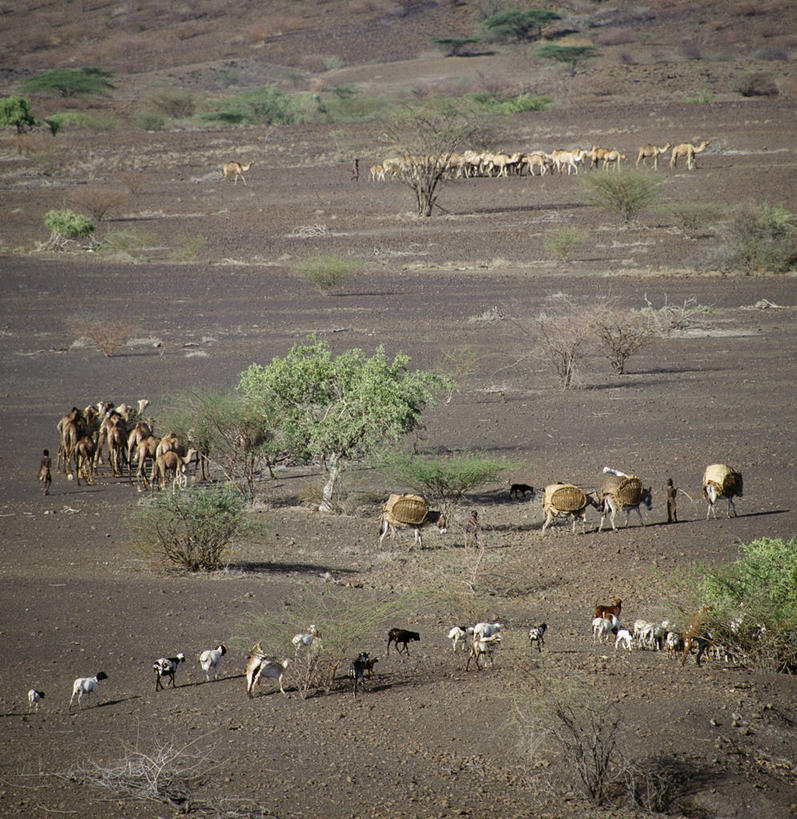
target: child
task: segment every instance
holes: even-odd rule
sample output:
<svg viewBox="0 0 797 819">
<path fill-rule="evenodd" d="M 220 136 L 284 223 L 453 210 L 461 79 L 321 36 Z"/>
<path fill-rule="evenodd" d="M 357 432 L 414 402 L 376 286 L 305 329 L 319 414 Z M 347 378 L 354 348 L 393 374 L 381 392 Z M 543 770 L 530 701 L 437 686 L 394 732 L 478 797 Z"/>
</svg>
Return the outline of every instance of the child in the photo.
<svg viewBox="0 0 797 819">
<path fill-rule="evenodd" d="M 668 523 L 677 522 L 676 499 L 678 488 L 674 486 L 671 478 L 668 478 L 666 487 L 667 497 L 667 505 Z"/>
<path fill-rule="evenodd" d="M 40 464 L 39 477 L 43 490 L 43 495 L 49 495 L 49 489 L 52 483 L 51 470 L 51 461 L 48 449 L 44 449 Z"/>
</svg>

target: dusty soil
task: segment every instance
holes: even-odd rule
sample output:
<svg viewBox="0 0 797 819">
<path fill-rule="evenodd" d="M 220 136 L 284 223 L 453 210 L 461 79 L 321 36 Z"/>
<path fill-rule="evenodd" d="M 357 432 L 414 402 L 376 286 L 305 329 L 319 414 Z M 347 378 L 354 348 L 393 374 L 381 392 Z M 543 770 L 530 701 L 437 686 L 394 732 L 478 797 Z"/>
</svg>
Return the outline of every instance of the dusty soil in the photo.
<svg viewBox="0 0 797 819">
<path fill-rule="evenodd" d="M 186 744 L 215 763 L 195 786 L 194 798 L 273 816 L 634 815 L 621 798 L 603 812 L 585 803 L 565 761 L 546 742 L 532 759 L 522 752 L 514 713 L 548 686 L 581 681 L 620 700 L 622 753 L 638 759 L 659 756 L 680 773 L 668 812 L 690 816 L 786 816 L 795 811 L 795 691 L 793 679 L 712 661 L 682 668 L 663 654 L 592 645 L 589 622 L 595 600 L 623 599 L 624 621 L 672 615 L 672 581 L 698 564 L 718 565 L 755 537 L 789 537 L 797 530 L 794 425 L 797 331 L 794 277 L 724 276 L 696 272 L 723 237 L 716 227 L 689 239 L 654 212 L 627 229 L 583 203 L 575 177 L 476 179 L 447 186 L 439 202 L 447 212 L 421 222 L 411 214 L 411 194 L 398 185 L 369 183 L 367 165 L 382 155 L 377 125 L 60 134 L 51 157 L 17 154 L 9 134 L 0 147 L 2 175 L 0 357 L 3 452 L 0 472 L 1 708 L 6 741 L 0 769 L 0 813 L 36 817 L 58 812 L 161 817 L 172 809 L 152 803 L 132 804 L 69 779 L 74 765 L 115 763 L 131 750 Z M 134 488 L 103 471 L 94 487 L 78 487 L 57 473 L 50 497 L 42 497 L 35 477 L 41 448 L 57 449 L 56 420 L 74 404 L 149 397 L 154 418 L 178 391 L 196 384 L 232 388 L 242 368 L 281 354 L 313 332 L 341 351 L 354 346 L 406 351 L 424 369 L 453 354 L 475 361 L 458 394 L 428 413 L 419 446 L 430 451 L 481 449 L 516 461 L 512 479 L 540 486 L 561 478 L 593 487 L 604 464 L 632 470 L 653 483 L 655 504 L 645 526 L 597 534 L 594 512 L 585 536 L 562 527 L 542 538 L 539 502 L 511 503 L 504 486 L 492 486 L 466 500 L 483 521 L 485 597 L 419 609 L 406 625 L 422 633 L 409 658 L 385 657 L 381 630 L 362 648 L 380 656 L 376 679 L 356 701 L 343 679 L 337 693 L 301 700 L 289 672 L 286 698 L 269 683 L 249 702 L 241 675 L 245 652 L 232 648 L 217 683 L 202 684 L 196 657 L 203 648 L 253 639 L 249 616 L 279 611 L 301 590 L 329 591 L 328 571 L 346 595 L 379 599 L 473 564 L 458 527 L 411 553 L 405 542 L 377 548 L 375 515 L 391 485 L 365 467 L 348 471 L 343 515 L 322 517 L 299 502 L 317 476 L 312 469 L 288 469 L 258 485 L 257 516 L 269 525 L 257 543 L 236 547 L 227 572 L 193 577 L 163 573 L 128 548 L 125 519 L 139 499 Z M 794 211 L 795 109 L 788 97 L 744 99 L 731 91 L 734 78 L 755 66 L 747 60 L 658 62 L 638 47 L 637 62 L 583 71 L 571 83 L 551 71 L 536 92 L 562 91 L 557 109 L 499 123 L 496 148 L 609 143 L 634 156 L 641 143 L 713 139 L 695 171 L 659 169 L 665 201 L 781 202 Z M 618 376 L 596 355 L 586 359 L 576 389 L 563 393 L 537 351 L 530 320 L 556 292 L 585 304 L 609 296 L 628 308 L 692 301 L 707 308 L 689 329 L 658 341 L 631 359 L 628 375 Z M 132 254 L 42 253 L 42 215 L 87 182 L 118 185 L 118 173 L 133 167 L 147 177 L 99 231 L 135 230 L 147 236 L 146 248 Z M 417 43 L 406 61 L 347 53 L 346 67 L 318 81 L 371 83 L 371 93 L 504 72 L 528 59 L 526 51 L 450 61 L 425 53 L 431 25 L 421 9 L 403 20 L 402 39 Z M 500 618 L 507 638 L 493 668 L 465 673 L 465 655 L 453 654 L 444 634 L 455 621 Z M 727 460 L 745 473 L 738 518 L 706 521 L 699 483 L 705 464 Z M 292 268 L 299 258 L 334 250 L 364 258 L 365 267 L 324 296 Z M 76 324 L 90 315 L 131 324 L 131 341 L 110 359 L 77 339 Z M 567 265 L 549 260 L 544 236 L 564 224 L 578 226 L 589 238 Z M 104 669 L 101 707 L 67 711 L 71 681 Z M 152 660 L 185 651 L 176 691 L 153 692 Z M 129 74 L 107 106 L 122 109 L 150 87 L 147 74 Z M 751 49 L 777 21 L 777 3 L 729 27 L 749 26 Z M 232 158 L 255 159 L 246 186 L 220 183 L 217 167 Z M 667 526 L 663 489 L 667 476 L 685 490 L 677 525 Z M 681 16 L 656 24 L 655 36 L 676 50 L 684 7 L 671 4 Z M 529 651 L 525 633 L 542 620 L 549 626 L 543 653 Z M 719 93 L 712 104 L 683 104 L 706 81 Z M 33 685 L 47 692 L 40 711 L 29 715 L 24 693 Z M 293 65 L 282 40 L 269 62 Z M 352 157 L 361 156 L 360 183 L 349 181 Z M 173 53 L 151 71 L 172 70 Z M 604 96 L 594 86 L 612 80 Z"/>
</svg>

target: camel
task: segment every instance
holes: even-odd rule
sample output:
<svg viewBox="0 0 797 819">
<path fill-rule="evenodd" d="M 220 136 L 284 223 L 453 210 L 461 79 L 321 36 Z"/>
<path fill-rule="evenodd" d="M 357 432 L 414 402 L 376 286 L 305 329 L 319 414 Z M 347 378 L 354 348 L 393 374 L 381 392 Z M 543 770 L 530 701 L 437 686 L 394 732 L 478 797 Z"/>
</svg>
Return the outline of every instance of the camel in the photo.
<svg viewBox="0 0 797 819">
<path fill-rule="evenodd" d="M 157 457 L 156 451 L 161 439 L 153 435 L 150 435 L 140 440 L 137 446 L 137 469 L 138 491 L 140 492 L 148 486 L 148 482 L 145 470 L 145 465 L 147 458 L 151 459 L 154 463 Z M 130 466 L 130 472 L 132 472 L 132 466 Z"/>
<path fill-rule="evenodd" d="M 587 153 L 586 151 L 579 149 L 572 151 L 554 150 L 551 154 L 551 158 L 555 164 L 557 172 L 561 174 L 563 165 L 567 165 L 567 172 L 569 176 L 571 172 L 571 167 L 578 175 L 578 163 L 582 162 Z"/>
<path fill-rule="evenodd" d="M 127 431 L 126 424 L 122 415 L 114 408 L 107 412 L 100 423 L 95 456 L 95 469 L 98 464 L 104 464 L 103 451 L 112 429 L 120 424 L 126 439 Z M 110 447 L 109 448 L 109 460 L 111 456 Z"/>
<path fill-rule="evenodd" d="M 591 158 L 589 168 L 591 169 L 596 166 L 605 159 L 605 157 L 610 151 L 610 149 L 600 148 L 594 144 L 592 148 L 586 155 Z"/>
<path fill-rule="evenodd" d="M 108 435 L 109 458 L 113 476 L 119 478 L 122 474 L 123 468 L 125 461 L 125 452 L 127 441 L 127 430 L 125 425 L 121 418 L 116 423 L 112 425 Z"/>
<path fill-rule="evenodd" d="M 670 162 L 670 169 L 676 168 L 678 158 L 682 156 L 686 156 L 687 169 L 691 170 L 695 169 L 695 155 L 704 151 L 706 147 L 710 144 L 710 140 L 704 140 L 698 147 L 690 143 L 682 143 L 675 146 L 672 150 Z"/>
<path fill-rule="evenodd" d="M 542 152 L 533 152 L 528 154 L 524 158 L 524 163 L 529 169 L 530 176 L 535 176 L 534 169 L 535 166 L 539 166 L 541 172 L 540 175 L 545 175 L 551 162 L 550 156 Z"/>
<path fill-rule="evenodd" d="M 652 158 L 654 171 L 658 169 L 658 159 L 659 155 L 664 153 L 671 148 L 671 143 L 668 142 L 666 145 L 660 148 L 652 144 L 645 145 L 640 148 L 636 162 L 636 166 L 638 168 L 641 160 L 643 167 L 647 167 L 646 162 L 648 158 Z"/>
<path fill-rule="evenodd" d="M 193 460 L 198 452 L 191 447 L 183 458 L 176 451 L 169 451 L 159 456 L 154 460 L 150 478 L 153 488 L 157 479 L 160 477 L 161 489 L 165 489 L 166 477 L 173 477 L 172 489 L 174 493 L 178 487 L 183 489 L 187 484 L 187 464 Z"/>
<path fill-rule="evenodd" d="M 80 485 L 80 478 L 82 474 L 87 485 L 94 485 L 94 466 L 95 444 L 92 438 L 85 436 L 79 439 L 75 445 L 75 451 L 74 451 L 76 466 L 75 472 L 78 486 Z"/>
<path fill-rule="evenodd" d="M 255 161 L 250 161 L 248 164 L 244 165 L 236 161 L 232 161 L 225 164 L 222 168 L 222 175 L 225 180 L 232 174 L 234 181 L 234 185 L 237 184 L 237 178 L 241 178 L 245 186 L 247 185 L 246 180 L 243 174 L 251 168 Z"/>
<path fill-rule="evenodd" d="M 621 160 L 627 160 L 627 156 L 616 150 L 610 150 L 604 155 L 603 162 L 603 169 L 607 171 L 610 163 L 616 163 L 616 170 L 619 171 L 621 167 Z"/>
<path fill-rule="evenodd" d="M 137 453 L 140 442 L 153 434 L 151 426 L 146 421 L 138 421 L 128 434 L 127 447 L 127 456 L 128 464 L 130 468 L 129 472 L 132 472 L 133 455 Z"/>
<path fill-rule="evenodd" d="M 377 181 L 382 182 L 386 181 L 385 172 L 385 168 L 380 164 L 376 164 L 370 167 L 370 177 L 371 181 Z"/>
<path fill-rule="evenodd" d="M 156 451 L 156 458 L 170 451 L 177 451 L 179 447 L 179 442 L 177 434 L 174 430 L 170 430 L 166 435 L 162 437 Z"/>
<path fill-rule="evenodd" d="M 64 474 L 71 473 L 69 465 L 74 453 L 74 448 L 78 440 L 88 433 L 83 414 L 77 407 L 73 407 L 71 411 L 60 419 L 57 426 L 61 438 L 57 455 L 57 468 L 61 468 Z"/>
</svg>

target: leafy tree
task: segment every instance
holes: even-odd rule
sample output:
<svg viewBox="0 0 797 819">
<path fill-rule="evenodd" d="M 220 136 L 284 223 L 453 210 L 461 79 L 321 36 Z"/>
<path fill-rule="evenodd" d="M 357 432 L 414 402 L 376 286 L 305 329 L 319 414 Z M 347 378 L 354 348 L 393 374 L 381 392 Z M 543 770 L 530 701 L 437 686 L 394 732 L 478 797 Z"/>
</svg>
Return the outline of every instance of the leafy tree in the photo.
<svg viewBox="0 0 797 819">
<path fill-rule="evenodd" d="M 191 571 L 212 571 L 224 567 L 231 540 L 247 531 L 250 526 L 244 515 L 242 495 L 229 485 L 219 485 L 211 487 L 194 487 L 175 493 L 163 491 L 150 500 L 142 502 L 128 520 L 133 546 L 146 555 Z"/>
<path fill-rule="evenodd" d="M 380 346 L 369 359 L 361 349 L 351 349 L 334 358 L 326 342 L 314 339 L 311 344 L 294 346 L 284 358 L 274 358 L 266 367 L 254 363 L 240 375 L 240 388 L 264 419 L 278 417 L 287 450 L 295 458 L 305 460 L 318 459 L 325 479 L 320 511 L 330 511 L 336 484 L 347 462 L 365 457 L 386 443 L 397 440 L 417 427 L 424 408 L 434 403 L 437 395 L 446 385 L 448 379 L 430 372 L 408 370 L 409 357 L 399 352 L 391 363 Z"/>
<path fill-rule="evenodd" d="M 17 133 L 21 133 L 37 124 L 30 111 L 30 103 L 27 98 L 16 96 L 11 96 L 0 99 L 0 127 L 16 127 Z"/>
<path fill-rule="evenodd" d="M 489 456 L 478 453 L 468 452 L 459 455 L 449 456 L 424 456 L 407 453 L 392 454 L 384 457 L 379 463 L 379 468 L 392 478 L 447 508 L 456 507 L 461 501 L 465 493 L 472 491 L 489 483 L 497 482 L 503 472 L 518 467 L 514 463 L 502 458 Z"/>
<path fill-rule="evenodd" d="M 458 37 L 437 37 L 431 38 L 431 42 L 441 46 L 446 52 L 445 56 L 462 56 L 466 46 L 478 43 L 481 41 L 479 37 L 468 37 L 460 36 Z"/>
<path fill-rule="evenodd" d="M 485 19 L 481 24 L 489 34 L 497 39 L 523 41 L 537 38 L 542 36 L 542 27 L 552 21 L 561 19 L 561 15 L 548 9 L 533 9 L 521 11 L 516 9 L 509 9 L 497 13 Z"/>
<path fill-rule="evenodd" d="M 27 93 L 50 94 L 57 94 L 63 97 L 72 97 L 85 94 L 90 95 L 104 94 L 115 87 L 110 81 L 112 73 L 97 67 L 83 67 L 78 69 L 64 68 L 55 69 L 30 78 L 21 86 Z"/>
<path fill-rule="evenodd" d="M 471 122 L 453 109 L 449 109 L 438 116 L 429 117 L 421 113 L 417 113 L 387 129 L 386 140 L 397 156 L 392 157 L 394 177 L 410 187 L 415 195 L 418 216 L 430 217 L 437 202 L 440 186 L 448 178 L 452 155 L 463 146 L 472 143 L 477 129 Z"/>
<path fill-rule="evenodd" d="M 555 61 L 569 64 L 571 69 L 571 76 L 575 75 L 578 63 L 591 58 L 597 57 L 600 53 L 596 47 L 589 45 L 559 45 L 552 43 L 547 43 L 539 46 L 536 50 L 536 55 L 545 59 L 550 59 Z"/>
</svg>

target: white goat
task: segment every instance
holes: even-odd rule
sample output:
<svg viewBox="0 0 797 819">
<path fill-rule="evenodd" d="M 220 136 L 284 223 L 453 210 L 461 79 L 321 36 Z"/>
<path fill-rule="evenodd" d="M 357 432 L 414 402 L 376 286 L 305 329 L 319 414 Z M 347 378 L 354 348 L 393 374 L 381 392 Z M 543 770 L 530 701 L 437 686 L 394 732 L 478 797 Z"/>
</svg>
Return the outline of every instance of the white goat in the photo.
<svg viewBox="0 0 797 819">
<path fill-rule="evenodd" d="M 292 642 L 298 654 L 300 649 L 307 647 L 311 647 L 320 648 L 320 636 L 315 625 L 311 624 L 307 632 L 302 632 L 297 634 L 292 638 Z"/>
<path fill-rule="evenodd" d="M 76 696 L 78 699 L 78 706 L 80 706 L 83 694 L 87 694 L 87 703 L 90 704 L 90 699 L 92 692 L 95 696 L 97 705 L 99 705 L 98 682 L 107 679 L 107 675 L 101 671 L 92 677 L 78 678 L 74 681 L 72 695 L 69 705 L 70 709 Z"/>
<path fill-rule="evenodd" d="M 603 643 L 609 640 L 609 636 L 613 630 L 613 626 L 612 621 L 601 617 L 593 619 L 592 624 L 593 638 L 593 642 L 598 642 Z"/>
<path fill-rule="evenodd" d="M 622 628 L 618 630 L 615 642 L 615 651 L 620 644 L 630 652 L 632 649 L 632 636 L 628 629 Z"/>
<path fill-rule="evenodd" d="M 679 634 L 673 631 L 669 631 L 666 636 L 665 641 L 665 645 L 668 656 L 673 657 L 677 657 L 678 652 L 680 652 L 683 647 L 683 641 Z"/>
<path fill-rule="evenodd" d="M 29 690 L 27 695 L 29 704 L 29 710 L 34 710 L 38 711 L 40 702 L 45 696 L 45 692 L 33 688 Z"/>
<path fill-rule="evenodd" d="M 473 631 L 473 640 L 476 641 L 488 639 L 500 633 L 502 629 L 502 624 L 498 622 L 493 623 L 481 622 L 476 624 Z"/>
<path fill-rule="evenodd" d="M 203 651 L 199 657 L 200 664 L 205 681 L 209 681 L 211 670 L 215 681 L 217 678 L 219 665 L 222 657 L 227 651 L 226 647 L 221 643 L 217 648 Z"/>
<path fill-rule="evenodd" d="M 459 643 L 462 642 L 463 648 L 467 648 L 466 642 L 466 638 L 473 635 L 474 631 L 474 627 L 467 626 L 467 627 L 454 626 L 449 631 L 447 635 L 448 639 L 452 640 L 453 650 L 455 653 Z"/>
</svg>

